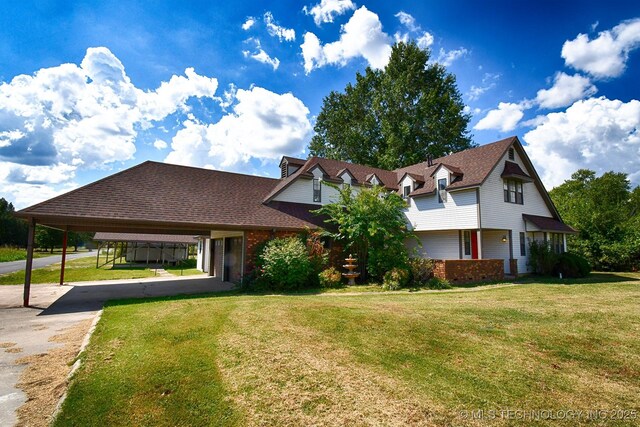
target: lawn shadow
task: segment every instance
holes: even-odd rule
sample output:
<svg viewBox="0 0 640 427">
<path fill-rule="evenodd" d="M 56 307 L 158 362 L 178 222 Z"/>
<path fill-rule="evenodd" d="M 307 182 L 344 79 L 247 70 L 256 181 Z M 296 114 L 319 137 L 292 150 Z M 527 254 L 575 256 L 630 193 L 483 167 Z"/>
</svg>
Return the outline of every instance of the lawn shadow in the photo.
<svg viewBox="0 0 640 427">
<path fill-rule="evenodd" d="M 634 281 L 640 281 L 640 274 L 636 273 L 618 273 L 596 272 L 590 274 L 586 277 L 582 278 L 565 279 L 561 279 L 557 277 L 548 277 L 536 275 L 527 275 L 514 280 L 513 283 L 524 284 L 538 283 L 543 284 L 581 285 L 582 284 L 609 283 L 614 283 Z"/>
</svg>

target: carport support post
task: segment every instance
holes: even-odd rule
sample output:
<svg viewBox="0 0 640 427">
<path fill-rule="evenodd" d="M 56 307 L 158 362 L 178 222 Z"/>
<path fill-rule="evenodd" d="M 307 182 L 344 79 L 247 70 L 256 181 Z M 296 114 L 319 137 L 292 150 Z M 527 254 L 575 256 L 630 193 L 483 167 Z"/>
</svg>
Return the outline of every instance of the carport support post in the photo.
<svg viewBox="0 0 640 427">
<path fill-rule="evenodd" d="M 24 307 L 28 307 L 29 305 L 30 289 L 32 272 L 35 231 L 36 223 L 35 218 L 31 218 L 29 222 L 28 234 L 27 247 L 27 257 L 25 271 L 25 279 L 24 286 L 23 303 Z"/>
<path fill-rule="evenodd" d="M 68 238 L 68 231 L 66 227 L 65 226 L 63 237 L 62 257 L 61 262 L 60 281 L 59 285 L 62 286 L 64 282 L 65 265 L 66 261 L 67 244 Z"/>
</svg>

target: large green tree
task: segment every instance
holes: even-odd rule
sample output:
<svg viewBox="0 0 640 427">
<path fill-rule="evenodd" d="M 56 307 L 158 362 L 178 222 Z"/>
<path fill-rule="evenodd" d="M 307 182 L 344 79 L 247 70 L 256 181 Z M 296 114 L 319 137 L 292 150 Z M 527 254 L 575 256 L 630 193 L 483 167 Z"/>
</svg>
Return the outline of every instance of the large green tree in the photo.
<svg viewBox="0 0 640 427">
<path fill-rule="evenodd" d="M 578 235 L 570 238 L 570 248 L 584 256 L 591 262 L 595 269 L 608 270 L 626 270 L 640 267 L 640 233 L 638 228 L 640 224 L 640 186 L 632 190 L 626 174 L 622 173 L 608 172 L 597 178 L 594 171 L 582 169 L 574 173 L 569 180 L 549 192 L 564 221 L 579 231 Z"/>
<path fill-rule="evenodd" d="M 406 267 L 408 256 L 405 240 L 415 235 L 407 228 L 403 211 L 407 204 L 398 194 L 387 192 L 384 188 L 377 186 L 354 191 L 349 185 L 339 189 L 339 197 L 336 202 L 324 205 L 316 212 L 327 217 L 325 221 L 330 225 L 325 234 L 342 243 L 347 251 L 358 257 L 361 265 L 366 267 L 364 273 L 368 273 L 373 279 L 381 279 L 385 273 L 395 267 Z"/>
<path fill-rule="evenodd" d="M 353 162 L 386 169 L 393 169 L 424 161 L 429 153 L 435 157 L 473 147 L 467 128 L 471 116 L 463 112 L 464 106 L 454 76 L 441 65 L 429 62 L 430 53 L 420 48 L 413 42 L 399 42 L 393 46 L 389 64 L 382 70 L 366 69 L 364 75 L 357 73 L 355 84 L 348 83 L 343 93 L 333 91 L 324 98 L 322 108 L 314 127 L 315 133 L 310 145 L 311 155 Z"/>
<path fill-rule="evenodd" d="M 27 234 L 28 228 L 25 222 L 18 219 L 14 216 L 15 210 L 12 203 L 3 198 L 0 198 L 0 246 L 26 246 L 27 240 Z"/>
</svg>

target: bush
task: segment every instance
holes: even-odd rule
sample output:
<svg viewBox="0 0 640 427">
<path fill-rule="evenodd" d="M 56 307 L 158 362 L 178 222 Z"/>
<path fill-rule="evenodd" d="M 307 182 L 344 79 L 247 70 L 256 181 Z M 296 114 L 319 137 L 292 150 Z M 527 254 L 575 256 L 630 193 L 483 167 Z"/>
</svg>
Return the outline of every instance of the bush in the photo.
<svg viewBox="0 0 640 427">
<path fill-rule="evenodd" d="M 553 274 L 554 268 L 557 263 L 558 256 L 553 252 L 551 247 L 548 242 L 532 240 L 529 245 L 529 259 L 528 263 L 534 273 L 545 275 L 549 275 Z"/>
<path fill-rule="evenodd" d="M 383 284 L 382 286 L 384 290 L 397 290 L 406 286 L 408 282 L 409 276 L 409 271 L 405 269 L 399 268 L 394 268 L 385 273 L 383 277 Z"/>
<path fill-rule="evenodd" d="M 339 288 L 342 284 L 342 276 L 340 272 L 333 267 L 324 270 L 318 275 L 319 281 L 320 286 L 326 288 Z"/>
<path fill-rule="evenodd" d="M 412 285 L 417 287 L 421 287 L 427 284 L 432 277 L 433 279 L 434 260 L 427 258 L 410 258 L 408 264 L 410 275 L 410 281 Z"/>
<path fill-rule="evenodd" d="M 435 277 L 433 277 L 427 282 L 426 286 L 430 289 L 451 289 L 452 287 L 449 281 L 448 280 Z"/>
<path fill-rule="evenodd" d="M 584 257 L 573 253 L 563 253 L 557 257 L 557 261 L 553 271 L 555 276 L 562 274 L 562 278 L 579 278 L 587 276 L 591 270 L 589 263 Z"/>
<path fill-rule="evenodd" d="M 260 280 L 266 285 L 274 290 L 292 290 L 299 289 L 308 285 L 312 267 L 306 245 L 299 238 L 292 237 L 288 238 L 277 238 L 270 241 L 265 245 L 262 252 L 258 257 L 258 264 Z"/>
</svg>

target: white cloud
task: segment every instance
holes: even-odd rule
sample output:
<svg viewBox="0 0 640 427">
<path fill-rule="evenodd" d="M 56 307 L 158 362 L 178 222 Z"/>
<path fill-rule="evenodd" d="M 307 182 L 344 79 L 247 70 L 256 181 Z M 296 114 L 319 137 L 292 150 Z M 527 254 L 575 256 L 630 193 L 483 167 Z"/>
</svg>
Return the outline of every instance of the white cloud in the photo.
<svg viewBox="0 0 640 427">
<path fill-rule="evenodd" d="M 248 30 L 255 25 L 256 21 L 256 19 L 252 17 L 248 17 L 244 23 L 242 25 L 242 29 L 246 31 Z"/>
<path fill-rule="evenodd" d="M 321 2 L 309 9 L 307 6 L 303 6 L 303 10 L 306 15 L 312 15 L 316 25 L 319 26 L 323 23 L 329 23 L 333 22 L 334 17 L 345 13 L 349 10 L 355 10 L 355 4 L 350 0 L 321 0 Z"/>
<path fill-rule="evenodd" d="M 394 33 L 395 42 L 408 42 L 410 38 L 412 32 L 416 39 L 416 43 L 420 48 L 424 50 L 430 47 L 434 41 L 434 36 L 430 33 L 426 31 L 422 31 L 422 28 L 416 22 L 413 16 L 403 11 L 399 11 L 395 16 L 401 23 L 403 25 L 407 28 L 408 32 L 403 33 L 399 32 Z"/>
<path fill-rule="evenodd" d="M 460 47 L 459 49 L 455 49 L 448 52 L 441 48 L 438 57 L 436 61 L 445 67 L 449 67 L 453 62 L 462 57 L 466 56 L 470 52 L 466 48 Z"/>
<path fill-rule="evenodd" d="M 262 49 L 259 39 L 253 38 L 248 39 L 244 42 L 254 42 L 256 47 L 254 51 L 244 50 L 242 51 L 244 58 L 251 58 L 255 60 L 264 64 L 270 65 L 274 71 L 277 70 L 280 64 L 280 60 L 275 57 L 273 58 Z M 221 105 L 225 108 L 229 105 L 222 101 Z"/>
<path fill-rule="evenodd" d="M 576 101 L 592 95 L 597 92 L 597 88 L 593 85 L 589 79 L 578 74 L 571 76 L 559 71 L 554 78 L 554 83 L 552 87 L 548 89 L 542 89 L 537 92 L 536 101 L 541 108 L 550 109 L 564 107 L 572 104 Z"/>
<path fill-rule="evenodd" d="M 422 35 L 417 38 L 416 42 L 418 46 L 419 47 L 424 50 L 431 46 L 432 45 L 434 41 L 434 36 L 430 33 L 425 31 Z"/>
<path fill-rule="evenodd" d="M 579 168 L 586 168 L 594 170 L 599 174 L 611 170 L 627 173 L 634 183 L 640 184 L 640 132 L 640 101 L 632 100 L 626 103 L 618 100 L 610 100 L 604 97 L 578 101 L 565 111 L 548 114 L 538 126 L 524 135 L 524 139 L 528 145 L 527 151 L 536 165 L 546 186 L 553 187 L 560 184 Z"/>
<path fill-rule="evenodd" d="M 216 79 L 198 75 L 192 68 L 187 69 L 184 76 L 173 76 L 156 90 L 144 91 L 134 86 L 125 71 L 123 64 L 106 47 L 88 48 L 80 65 L 66 64 L 39 70 L 32 75 L 18 75 L 9 82 L 0 84 L 0 129 L 4 129 L 0 137 L 0 160 L 6 173 L 0 180 L 2 188 L 20 188 L 22 192 L 26 185 L 34 185 L 42 179 L 52 184 L 59 184 L 72 180 L 77 170 L 98 168 L 111 163 L 131 159 L 136 151 L 135 140 L 139 131 L 177 111 L 188 112 L 187 100 L 192 97 L 213 97 L 217 88 Z"/>
<path fill-rule="evenodd" d="M 374 68 L 383 68 L 388 62 L 391 52 L 390 37 L 382 31 L 382 25 L 377 14 L 370 11 L 362 5 L 341 29 L 340 40 L 323 45 L 315 34 L 308 32 L 304 35 L 304 41 L 301 47 L 304 60 L 305 73 L 309 74 L 313 69 L 322 67 L 329 64 L 344 66 L 350 60 L 357 57 L 362 57 L 367 60 L 370 66 Z"/>
<path fill-rule="evenodd" d="M 165 141 L 157 139 L 153 144 L 153 145 L 156 149 L 161 150 L 165 149 L 169 146 L 168 145 Z"/>
<path fill-rule="evenodd" d="M 619 24 L 612 29 L 600 32 L 592 41 L 587 34 L 580 34 L 573 40 L 568 40 L 563 44 L 561 55 L 565 60 L 565 64 L 578 70 L 586 72 L 597 78 L 607 78 L 618 77 L 625 71 L 626 65 L 630 52 L 640 46 L 640 17 Z"/>
<path fill-rule="evenodd" d="M 509 103 L 499 102 L 498 109 L 490 110 L 485 117 L 480 120 L 473 128 L 477 130 L 485 130 L 496 129 L 505 132 L 515 129 L 524 114 L 523 111 L 525 107 L 522 103 L 518 104 L 514 103 Z"/>
<path fill-rule="evenodd" d="M 199 166 L 210 165 L 227 169 L 239 168 L 252 158 L 269 159 L 276 159 L 285 154 L 297 155 L 303 151 L 311 132 L 311 124 L 308 117 L 310 111 L 302 102 L 290 93 L 278 94 L 259 87 L 254 87 L 250 90 L 238 89 L 236 93 L 237 104 L 233 106 L 233 111 L 214 124 L 205 124 L 192 119 L 186 121 L 183 129 L 176 134 L 171 143 L 172 152 L 166 158 L 167 162 Z"/>
<path fill-rule="evenodd" d="M 278 25 L 276 23 L 271 12 L 266 12 L 264 15 L 264 21 L 266 25 L 268 33 L 274 37 L 278 37 L 279 40 L 294 41 L 296 37 L 295 34 L 295 30 L 286 28 Z"/>
<path fill-rule="evenodd" d="M 474 101 L 481 97 L 485 93 L 490 90 L 496 87 L 498 79 L 502 76 L 499 74 L 485 73 L 482 79 L 481 86 L 472 85 L 467 95 L 470 101 Z"/>
<path fill-rule="evenodd" d="M 394 16 L 399 19 L 399 21 L 409 29 L 409 31 L 419 31 L 420 27 L 416 24 L 415 18 L 411 15 L 403 11 L 400 11 Z"/>
</svg>

